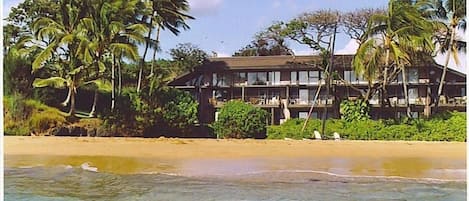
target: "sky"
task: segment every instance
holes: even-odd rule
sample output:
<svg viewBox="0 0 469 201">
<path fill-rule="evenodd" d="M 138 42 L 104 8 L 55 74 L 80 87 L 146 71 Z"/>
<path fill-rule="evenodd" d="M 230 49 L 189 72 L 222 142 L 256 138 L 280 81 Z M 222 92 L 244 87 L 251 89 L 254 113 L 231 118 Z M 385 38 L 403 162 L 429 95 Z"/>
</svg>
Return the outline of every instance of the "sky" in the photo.
<svg viewBox="0 0 469 201">
<path fill-rule="evenodd" d="M 287 21 L 303 13 L 320 9 L 333 9 L 341 11 L 351 11 L 361 8 L 383 8 L 387 5 L 387 0 L 356 0 L 352 1 L 348 0 L 188 0 L 191 9 L 188 13 L 196 18 L 187 22 L 191 30 L 182 31 L 177 37 L 168 31 L 163 31 L 160 38 L 162 52 L 158 53 L 160 58 L 169 58 L 169 49 L 173 48 L 180 43 L 191 43 L 196 45 L 208 53 L 216 52 L 219 57 L 225 57 L 230 56 L 236 51 L 249 44 L 256 33 L 263 30 L 276 21 Z M 358 45 L 345 34 L 341 33 L 337 36 L 335 52 L 341 54 L 354 54 Z M 313 53 L 309 47 L 291 41 L 287 43 L 296 55 L 307 55 Z M 459 57 L 461 65 L 457 66 L 452 58 L 450 62 L 450 66 L 458 71 L 467 72 L 466 65 L 466 55 L 461 53 Z M 3 15 L 7 16 L 11 8 L 24 0 L 3 0 Z M 439 55 L 435 58 L 438 63 L 443 64 L 445 59 L 444 55 Z M 460 33 L 460 37 L 467 38 L 464 33 Z M 146 59 L 151 59 L 152 54 L 148 54 Z M 143 56 L 143 47 L 139 49 Z"/>
</svg>

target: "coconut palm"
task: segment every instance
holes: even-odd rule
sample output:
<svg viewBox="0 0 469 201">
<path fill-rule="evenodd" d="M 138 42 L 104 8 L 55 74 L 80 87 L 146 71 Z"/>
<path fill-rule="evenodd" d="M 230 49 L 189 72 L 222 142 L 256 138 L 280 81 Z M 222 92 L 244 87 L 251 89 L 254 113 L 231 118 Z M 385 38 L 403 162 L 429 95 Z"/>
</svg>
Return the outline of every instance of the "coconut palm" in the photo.
<svg viewBox="0 0 469 201">
<path fill-rule="evenodd" d="M 154 50 L 152 61 L 152 70 L 154 67 L 154 62 L 156 59 L 156 53 L 158 50 L 160 30 L 163 29 L 163 30 L 167 29 L 174 34 L 177 35 L 180 33 L 180 28 L 185 30 L 189 28 L 185 21 L 189 19 L 193 19 L 195 18 L 185 13 L 189 10 L 189 6 L 187 0 L 149 0 L 148 4 L 150 21 L 149 26 L 150 28 L 157 27 L 157 33 L 154 40 L 150 40 L 151 34 L 151 30 L 148 32 L 147 41 L 144 53 L 144 55 L 141 60 L 138 79 L 137 88 L 137 92 L 139 92 L 142 84 L 143 68 L 145 64 L 144 60 L 147 52 L 150 45 L 153 44 Z"/>
<path fill-rule="evenodd" d="M 32 30 L 34 37 L 29 41 L 32 45 L 25 49 L 38 49 L 39 51 L 32 64 L 32 69 L 33 73 L 45 67 L 56 74 L 48 78 L 36 78 L 33 83 L 33 87 L 43 87 L 68 88 L 68 94 L 66 100 L 61 104 L 67 106 L 70 101 L 70 105 L 69 115 L 73 116 L 75 113 L 75 97 L 76 91 L 83 76 L 82 71 L 84 67 L 81 62 L 75 57 L 78 53 L 76 48 L 79 42 L 79 38 L 77 37 L 82 30 L 78 29 L 79 19 L 83 16 L 79 2 L 73 1 L 61 2 L 60 7 L 60 15 L 55 19 L 44 17 L 37 19 L 32 25 Z"/>
<path fill-rule="evenodd" d="M 354 59 L 353 63 L 354 71 L 362 73 L 368 80 L 375 79 L 379 75 L 382 87 L 382 99 L 387 98 L 387 94 L 386 85 L 397 76 L 399 70 L 402 74 L 405 102 L 407 109 L 407 116 L 411 118 L 407 87 L 407 77 L 405 68 L 410 64 L 412 55 L 418 52 L 427 52 L 433 48 L 429 30 L 431 26 L 417 9 L 419 5 L 414 5 L 405 1 L 395 0 L 391 0 L 388 4 L 388 11 L 382 14 L 379 13 L 372 16 L 367 31 L 364 36 L 365 42 L 361 44 Z M 381 70 L 383 74 L 377 74 Z M 383 67 L 378 66 L 382 63 Z"/>
<path fill-rule="evenodd" d="M 91 16 L 81 19 L 81 26 L 87 31 L 83 39 L 79 49 L 84 53 L 83 59 L 90 65 L 95 67 L 95 79 L 100 78 L 103 74 L 106 64 L 105 60 L 108 59 L 111 64 L 111 76 L 112 92 L 111 111 L 115 105 L 115 69 L 117 61 L 123 56 L 133 61 L 137 61 L 139 57 L 137 49 L 137 45 L 144 42 L 143 33 L 147 32 L 146 26 L 139 24 L 135 24 L 125 21 L 122 16 L 132 16 L 135 14 L 135 6 L 139 1 L 135 0 L 131 1 L 112 1 L 103 0 L 91 2 L 90 6 L 91 10 Z M 97 102 L 95 96 L 90 116 L 94 116 Z M 130 17 L 126 19 L 131 19 Z"/>
<path fill-rule="evenodd" d="M 442 54 L 446 54 L 444 66 L 441 76 L 440 81 L 438 88 L 437 95 L 435 103 L 435 112 L 437 111 L 440 98 L 443 94 L 443 89 L 445 82 L 446 75 L 450 58 L 452 55 L 456 64 L 459 65 L 459 61 L 458 54 L 461 51 L 465 51 L 466 42 L 461 40 L 456 37 L 456 33 L 458 30 L 458 28 L 465 30 L 466 26 L 466 0 L 434 0 L 432 4 L 431 10 L 433 11 L 430 17 L 434 20 L 443 24 L 444 26 L 439 28 L 434 35 L 438 46 L 438 52 Z"/>
</svg>

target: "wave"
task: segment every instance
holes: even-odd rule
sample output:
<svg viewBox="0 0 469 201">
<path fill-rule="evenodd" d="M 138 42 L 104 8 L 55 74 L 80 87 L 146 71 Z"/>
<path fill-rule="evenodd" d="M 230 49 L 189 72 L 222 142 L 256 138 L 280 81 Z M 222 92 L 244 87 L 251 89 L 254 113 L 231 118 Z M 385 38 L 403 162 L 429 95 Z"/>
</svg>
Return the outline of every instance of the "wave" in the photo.
<svg viewBox="0 0 469 201">
<path fill-rule="evenodd" d="M 297 173 L 307 173 L 323 175 L 329 176 L 334 178 L 355 179 L 371 179 L 376 180 L 397 181 L 395 182 L 404 181 L 409 181 L 423 183 L 437 183 L 460 182 L 466 182 L 466 179 L 446 179 L 426 177 L 411 177 L 388 175 L 389 176 L 381 175 L 362 175 L 340 174 L 331 172 L 314 170 L 302 170 L 299 169 L 295 170 L 268 170 L 254 171 L 231 174 L 191 174 L 172 173 L 162 172 L 142 172 L 138 174 L 157 174 L 171 176 L 194 177 L 212 177 L 233 178 L 245 176 L 259 176 L 269 174 L 275 174 L 282 173 L 280 174 Z M 461 172 L 466 170 L 452 169 L 447 169 L 450 171 Z"/>
<path fill-rule="evenodd" d="M 91 166 L 89 162 L 86 162 L 80 165 L 81 169 L 92 172 L 98 172 L 98 168 L 96 167 Z"/>
</svg>

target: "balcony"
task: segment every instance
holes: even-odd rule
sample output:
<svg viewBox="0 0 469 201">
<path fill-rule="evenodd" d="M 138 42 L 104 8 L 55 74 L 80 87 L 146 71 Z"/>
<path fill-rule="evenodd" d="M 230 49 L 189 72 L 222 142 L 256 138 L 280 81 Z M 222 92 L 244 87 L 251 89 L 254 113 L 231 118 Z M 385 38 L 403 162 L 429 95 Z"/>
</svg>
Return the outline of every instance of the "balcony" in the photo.
<svg viewBox="0 0 469 201">
<path fill-rule="evenodd" d="M 254 105 L 262 107 L 279 107 L 281 103 L 279 98 L 275 96 L 276 97 L 254 96 L 246 96 L 244 102 Z M 217 108 L 221 107 L 227 102 L 231 100 L 242 100 L 242 97 L 238 96 L 236 96 L 231 99 L 223 99 L 219 98 L 219 99 L 210 98 L 209 101 L 210 104 Z"/>
<path fill-rule="evenodd" d="M 442 106 L 452 107 L 457 106 L 466 106 L 466 96 L 458 97 L 449 97 L 441 96 L 439 101 L 439 105 Z"/>
<path fill-rule="evenodd" d="M 313 104 L 314 102 L 315 106 L 319 106 L 332 105 L 334 102 L 334 97 L 327 98 L 325 95 L 321 96 L 316 101 L 312 100 L 308 100 L 307 98 L 301 98 L 297 96 L 294 96 L 290 97 L 289 103 L 289 107 L 300 107 L 309 106 Z"/>
</svg>

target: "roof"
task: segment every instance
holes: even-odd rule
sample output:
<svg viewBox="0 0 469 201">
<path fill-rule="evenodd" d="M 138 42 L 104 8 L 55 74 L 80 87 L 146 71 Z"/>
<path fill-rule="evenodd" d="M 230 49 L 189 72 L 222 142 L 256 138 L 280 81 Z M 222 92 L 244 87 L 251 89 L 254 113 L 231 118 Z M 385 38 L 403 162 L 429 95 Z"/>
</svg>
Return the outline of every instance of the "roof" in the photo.
<svg viewBox="0 0 469 201">
<path fill-rule="evenodd" d="M 225 66 L 233 69 L 237 69 L 245 67 L 260 67 L 285 66 L 294 63 L 317 62 L 321 62 L 321 58 L 319 55 L 307 56 L 296 56 L 287 55 L 283 56 L 259 56 L 237 57 L 224 57 L 210 58 L 208 63 L 200 67 L 207 68 Z M 335 59 L 346 58 L 351 60 L 354 55 L 335 55 Z"/>
<path fill-rule="evenodd" d="M 321 63 L 321 58 L 319 55 L 303 56 L 298 56 L 287 55 L 283 56 L 257 56 L 225 57 L 209 58 L 209 61 L 202 65 L 195 68 L 194 71 L 185 72 L 174 79 L 171 83 L 178 80 L 190 77 L 191 74 L 199 72 L 208 71 L 212 72 L 221 71 L 229 69 L 233 70 L 240 69 L 262 69 L 267 67 L 271 69 L 290 67 L 297 67 L 302 64 L 306 63 L 310 64 L 306 67 L 311 67 L 310 63 L 315 64 L 316 62 L 319 66 Z M 334 64 L 339 66 L 350 67 L 351 65 L 351 61 L 354 55 L 352 54 L 340 54 L 334 56 Z M 462 77 L 466 78 L 466 74 L 450 68 L 448 68 L 448 71 Z M 443 70 L 443 66 L 439 65 L 432 59 L 433 66 L 434 66 Z"/>
</svg>

